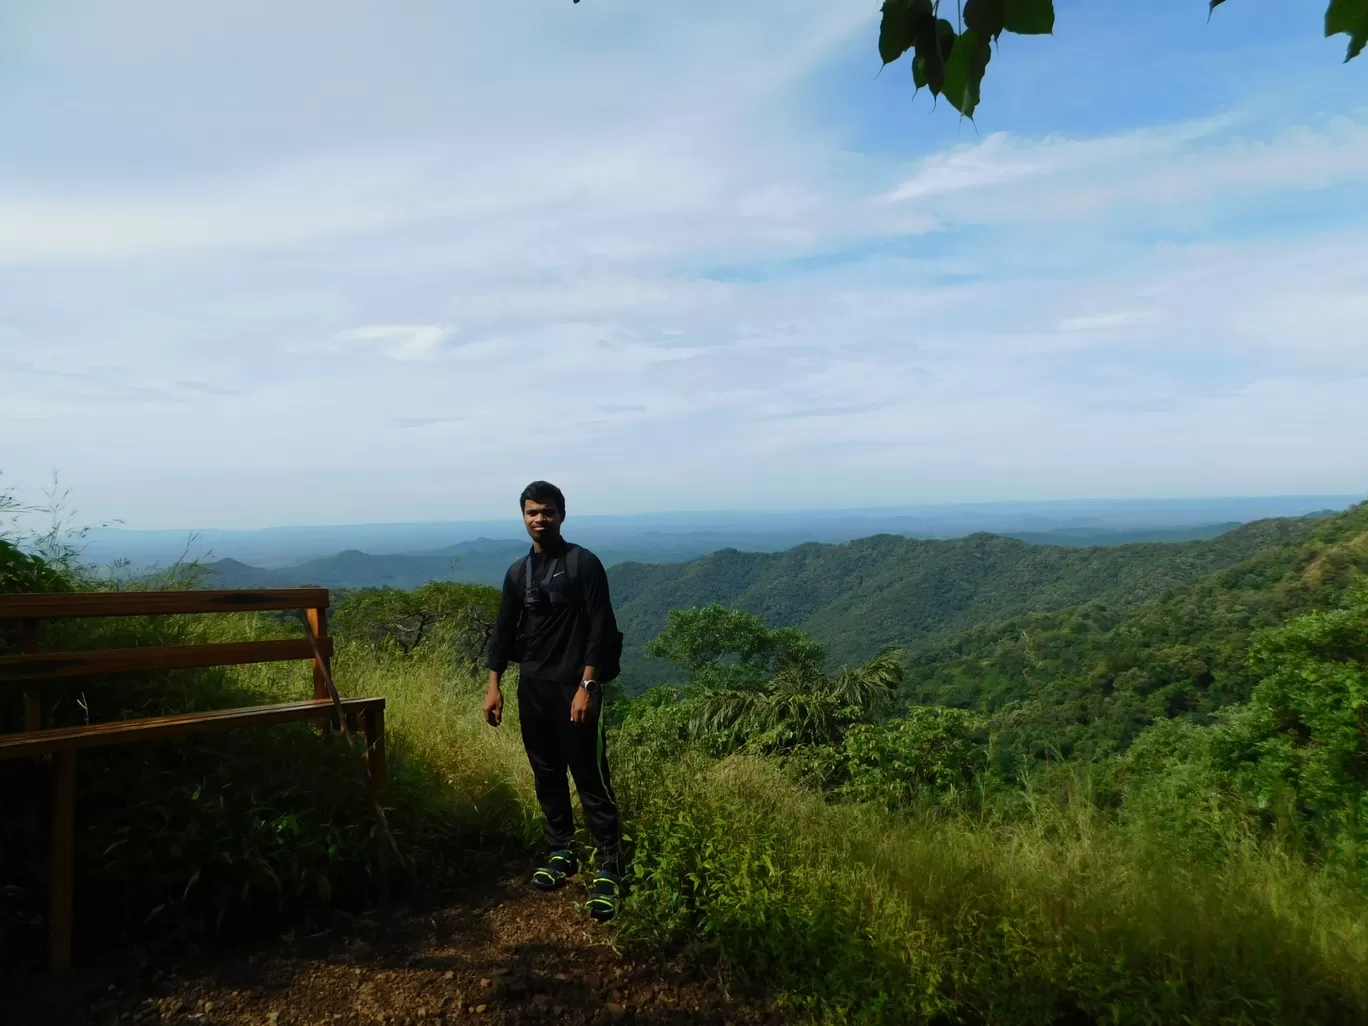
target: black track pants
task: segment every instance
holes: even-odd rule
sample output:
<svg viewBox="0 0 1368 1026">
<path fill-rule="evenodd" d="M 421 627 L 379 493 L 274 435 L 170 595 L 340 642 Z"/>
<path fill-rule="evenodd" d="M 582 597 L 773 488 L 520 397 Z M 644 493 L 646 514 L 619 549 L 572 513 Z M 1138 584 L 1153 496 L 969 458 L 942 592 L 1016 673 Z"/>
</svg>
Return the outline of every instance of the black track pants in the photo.
<svg viewBox="0 0 1368 1026">
<path fill-rule="evenodd" d="M 618 807 L 608 770 L 600 700 L 596 701 L 588 719 L 578 725 L 570 721 L 570 705 L 579 684 L 520 678 L 518 686 L 519 713 L 523 742 L 534 775 L 536 795 L 545 817 L 545 836 L 551 850 L 571 848 L 575 831 L 566 770 L 572 775 L 586 815 L 588 831 L 597 850 L 597 868 L 620 872 L 620 827 Z"/>
</svg>

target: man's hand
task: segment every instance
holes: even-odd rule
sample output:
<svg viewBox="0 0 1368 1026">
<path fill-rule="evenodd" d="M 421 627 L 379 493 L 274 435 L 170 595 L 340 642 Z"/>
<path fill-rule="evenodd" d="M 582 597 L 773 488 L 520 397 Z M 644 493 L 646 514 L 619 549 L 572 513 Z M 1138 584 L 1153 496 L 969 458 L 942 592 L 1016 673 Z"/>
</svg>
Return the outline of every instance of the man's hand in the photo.
<svg viewBox="0 0 1368 1026">
<path fill-rule="evenodd" d="M 570 712 L 571 723 L 582 724 L 588 720 L 592 709 L 593 700 L 587 689 L 579 686 L 571 703 Z"/>
<path fill-rule="evenodd" d="M 504 700 L 498 684 L 491 680 L 483 705 L 484 718 L 489 725 L 497 727 L 501 724 Z"/>
</svg>

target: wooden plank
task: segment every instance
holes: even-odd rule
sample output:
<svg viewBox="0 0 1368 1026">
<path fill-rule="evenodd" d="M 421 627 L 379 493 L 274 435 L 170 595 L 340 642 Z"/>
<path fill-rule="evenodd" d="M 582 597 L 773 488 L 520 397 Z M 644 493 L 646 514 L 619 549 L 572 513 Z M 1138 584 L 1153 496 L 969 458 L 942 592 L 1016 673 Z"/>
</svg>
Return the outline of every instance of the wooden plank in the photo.
<svg viewBox="0 0 1368 1026">
<path fill-rule="evenodd" d="M 299 588 L 293 589 L 204 590 L 152 592 L 54 593 L 0 595 L 0 619 L 101 617 L 325 608 L 329 605 L 329 593 L 327 588 Z"/>
<path fill-rule="evenodd" d="M 76 750 L 258 725 L 307 720 L 322 715 L 331 715 L 333 707 L 331 700 L 309 700 L 293 703 L 179 714 L 164 717 L 133 719 L 66 728 L 0 735 L 0 760 Z M 383 710 L 384 697 L 342 699 L 343 711 L 358 711 L 369 717 L 374 710 Z"/>
<path fill-rule="evenodd" d="M 54 973 L 64 973 L 71 968 L 74 875 L 74 819 L 76 764 L 77 757 L 74 751 L 57 751 L 53 758 L 52 871 L 49 921 L 51 966 Z"/>
<path fill-rule="evenodd" d="M 310 608 L 306 611 L 307 627 L 320 642 L 319 649 L 322 659 L 317 655 L 313 655 L 314 696 L 317 700 L 330 697 L 327 682 L 331 667 L 330 660 L 330 650 L 321 643 L 328 633 L 326 608 Z"/>
<path fill-rule="evenodd" d="M 193 668 L 310 659 L 314 658 L 313 648 L 308 639 L 165 646 L 69 652 L 47 652 L 28 655 L 23 654 L 0 657 L 0 683 L 53 679 L 121 672 Z M 332 639 L 320 639 L 319 645 L 329 656 L 332 651 Z"/>
<path fill-rule="evenodd" d="M 37 730 L 42 728 L 42 694 L 40 686 L 34 685 L 25 689 L 23 698 L 25 730 Z M 40 620 L 30 618 L 20 621 L 18 649 L 21 654 L 36 654 L 40 648 Z"/>
<path fill-rule="evenodd" d="M 326 610 L 321 608 L 311 608 L 306 611 L 306 627 L 320 643 L 312 661 L 314 693 L 315 699 L 331 698 L 328 682 L 331 667 L 330 659 L 321 642 L 327 636 L 327 617 Z M 320 719 L 316 726 L 321 732 L 331 729 L 331 720 Z"/>
</svg>

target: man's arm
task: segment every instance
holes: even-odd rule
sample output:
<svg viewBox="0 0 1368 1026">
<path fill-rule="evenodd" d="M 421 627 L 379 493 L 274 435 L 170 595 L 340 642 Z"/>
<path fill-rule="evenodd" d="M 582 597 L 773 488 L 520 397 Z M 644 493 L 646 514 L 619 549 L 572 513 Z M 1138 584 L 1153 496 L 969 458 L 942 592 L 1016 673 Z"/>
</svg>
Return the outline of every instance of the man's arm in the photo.
<svg viewBox="0 0 1368 1026">
<path fill-rule="evenodd" d="M 517 567 L 511 567 L 504 577 L 500 605 L 488 645 L 486 666 L 493 673 L 502 674 L 506 669 L 512 655 L 520 616 L 520 598 L 514 571 Z"/>
<path fill-rule="evenodd" d="M 504 580 L 500 606 L 488 647 L 487 666 L 489 670 L 489 683 L 482 709 L 486 720 L 491 726 L 499 726 L 502 718 L 503 702 L 501 690 L 501 677 L 506 670 L 514 646 L 520 611 L 520 598 L 514 574 L 514 568 L 510 568 Z"/>
</svg>

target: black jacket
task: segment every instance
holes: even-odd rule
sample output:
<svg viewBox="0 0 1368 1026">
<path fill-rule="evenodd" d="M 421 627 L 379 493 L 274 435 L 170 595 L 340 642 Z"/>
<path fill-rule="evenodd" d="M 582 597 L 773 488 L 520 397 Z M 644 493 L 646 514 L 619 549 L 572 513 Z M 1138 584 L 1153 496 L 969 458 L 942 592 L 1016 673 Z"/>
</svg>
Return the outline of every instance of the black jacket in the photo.
<svg viewBox="0 0 1368 1026">
<path fill-rule="evenodd" d="M 534 590 L 542 594 L 536 607 L 524 609 L 524 558 L 511 565 L 504 579 L 500 608 L 489 645 L 487 667 L 502 673 L 510 662 L 518 661 L 523 678 L 563 682 L 579 682 L 585 666 L 601 666 L 607 643 L 617 629 L 605 570 L 599 559 L 581 546 L 577 558 L 577 581 L 571 582 L 565 559 L 572 546 L 562 540 L 556 546 L 541 553 L 532 552 Z"/>
</svg>

